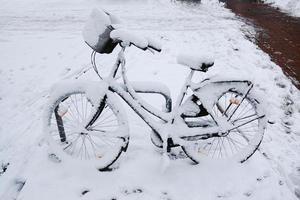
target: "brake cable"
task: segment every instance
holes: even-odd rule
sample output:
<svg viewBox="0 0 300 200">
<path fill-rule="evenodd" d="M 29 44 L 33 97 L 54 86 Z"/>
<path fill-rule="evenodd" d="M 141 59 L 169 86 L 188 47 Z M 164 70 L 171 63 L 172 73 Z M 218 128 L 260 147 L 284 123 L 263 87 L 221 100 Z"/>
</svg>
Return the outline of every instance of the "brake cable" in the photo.
<svg viewBox="0 0 300 200">
<path fill-rule="evenodd" d="M 103 79 L 100 75 L 96 65 L 96 51 L 92 51 L 91 56 L 91 63 L 94 70 L 100 79 L 103 80 Z"/>
</svg>

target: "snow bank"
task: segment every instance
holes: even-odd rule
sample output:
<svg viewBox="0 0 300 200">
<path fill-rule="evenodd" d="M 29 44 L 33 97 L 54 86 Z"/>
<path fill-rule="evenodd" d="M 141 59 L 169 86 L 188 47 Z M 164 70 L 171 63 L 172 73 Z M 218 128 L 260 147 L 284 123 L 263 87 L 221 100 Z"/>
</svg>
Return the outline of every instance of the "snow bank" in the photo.
<svg viewBox="0 0 300 200">
<path fill-rule="evenodd" d="M 300 17 L 300 1 L 298 0 L 265 0 L 266 3 L 271 3 L 272 6 L 274 6 L 278 7 L 286 12 L 287 12 L 294 16 L 299 17 Z"/>
</svg>

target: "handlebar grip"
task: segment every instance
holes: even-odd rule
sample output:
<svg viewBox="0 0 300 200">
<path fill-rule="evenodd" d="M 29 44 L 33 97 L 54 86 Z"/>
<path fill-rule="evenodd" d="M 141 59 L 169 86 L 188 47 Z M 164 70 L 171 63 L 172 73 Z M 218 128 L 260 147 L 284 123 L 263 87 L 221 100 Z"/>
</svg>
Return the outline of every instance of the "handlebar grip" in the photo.
<svg viewBox="0 0 300 200">
<path fill-rule="evenodd" d="M 145 51 L 148 49 L 150 49 L 154 50 L 158 52 L 161 52 L 161 48 L 158 48 L 154 46 L 149 45 L 145 48 L 144 48 L 133 43 L 130 43 L 130 45 L 133 45 L 138 48 Z"/>
<path fill-rule="evenodd" d="M 148 40 L 148 48 L 152 49 L 158 52 L 161 52 L 162 48 L 161 49 L 161 45 L 158 41 L 151 39 L 153 38 L 147 38 Z"/>
<path fill-rule="evenodd" d="M 158 52 L 161 52 L 162 49 L 154 46 L 148 45 L 148 48 L 152 49 Z"/>
</svg>

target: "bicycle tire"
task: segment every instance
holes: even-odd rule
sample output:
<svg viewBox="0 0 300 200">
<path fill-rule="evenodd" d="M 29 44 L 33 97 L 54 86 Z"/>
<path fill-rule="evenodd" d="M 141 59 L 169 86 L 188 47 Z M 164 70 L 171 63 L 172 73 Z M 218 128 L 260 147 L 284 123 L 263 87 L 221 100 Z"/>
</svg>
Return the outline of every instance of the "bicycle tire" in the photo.
<svg viewBox="0 0 300 200">
<path fill-rule="evenodd" d="M 102 112 L 96 119 L 92 126 L 88 128 L 84 127 L 87 121 L 91 120 L 100 106 L 96 107 L 84 89 L 73 88 L 69 88 L 67 93 L 61 95 L 53 99 L 47 108 L 46 115 L 46 122 L 45 124 L 47 139 L 51 149 L 59 158 L 71 160 L 81 164 L 93 165 L 100 171 L 108 169 L 120 156 L 123 151 L 126 151 L 129 141 L 129 132 L 127 119 L 123 110 L 112 92 L 107 91 L 104 97 L 100 101 L 102 105 L 104 104 Z M 60 123 L 63 123 L 65 137 L 62 137 L 63 133 L 60 129 L 62 127 Z"/>
<path fill-rule="evenodd" d="M 263 138 L 265 126 L 265 119 L 257 118 L 263 114 L 257 108 L 258 102 L 248 94 L 245 98 L 244 94 L 232 91 L 225 91 L 218 99 L 215 103 L 210 114 L 204 117 L 198 118 L 198 120 L 207 120 L 207 124 L 211 125 L 215 123 L 213 119 L 227 112 L 228 116 L 232 115 L 229 121 L 238 126 L 237 121 L 241 124 L 246 123 L 248 119 L 249 123 L 242 126 L 238 129 L 231 130 L 225 137 L 214 137 L 204 140 L 190 141 L 188 145 L 183 145 L 182 148 L 186 154 L 193 162 L 197 164 L 203 161 L 212 160 L 233 160 L 242 163 L 244 162 L 252 156 L 258 148 Z M 219 107 L 221 104 L 225 106 L 222 112 Z M 249 122 L 250 120 L 255 120 L 251 122 Z M 197 118 L 193 119 L 197 121 Z"/>
</svg>

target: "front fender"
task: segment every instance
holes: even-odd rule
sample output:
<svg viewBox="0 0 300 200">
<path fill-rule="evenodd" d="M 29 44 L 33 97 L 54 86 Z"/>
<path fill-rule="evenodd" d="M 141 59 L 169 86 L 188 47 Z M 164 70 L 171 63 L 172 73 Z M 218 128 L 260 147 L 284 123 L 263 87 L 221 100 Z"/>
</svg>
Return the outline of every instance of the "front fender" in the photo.
<svg viewBox="0 0 300 200">
<path fill-rule="evenodd" d="M 108 90 L 108 86 L 107 82 L 103 81 L 95 81 L 75 80 L 65 80 L 57 83 L 52 86 L 49 95 L 49 101 L 53 100 L 54 101 L 55 101 L 62 96 L 66 95 L 66 94 L 78 91 L 84 91 L 89 99 L 93 102 L 94 105 L 98 105 L 103 98 L 105 94 L 106 94 Z"/>
</svg>

